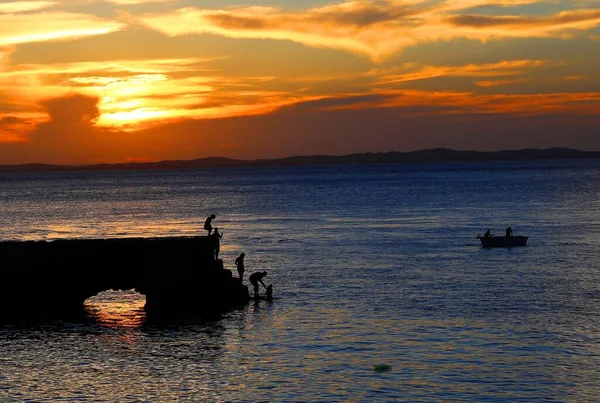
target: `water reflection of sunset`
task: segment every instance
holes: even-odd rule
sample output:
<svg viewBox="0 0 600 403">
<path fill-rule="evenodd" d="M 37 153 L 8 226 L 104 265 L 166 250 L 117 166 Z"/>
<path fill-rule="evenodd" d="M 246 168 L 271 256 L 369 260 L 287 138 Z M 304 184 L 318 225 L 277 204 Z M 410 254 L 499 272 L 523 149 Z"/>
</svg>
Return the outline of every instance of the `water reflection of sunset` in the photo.
<svg viewBox="0 0 600 403">
<path fill-rule="evenodd" d="M 145 299 L 143 295 L 139 294 L 132 290 L 127 291 L 106 291 L 88 299 L 84 304 L 86 312 L 101 326 L 114 329 L 123 328 L 139 328 L 145 319 L 145 310 L 144 312 Z"/>
</svg>

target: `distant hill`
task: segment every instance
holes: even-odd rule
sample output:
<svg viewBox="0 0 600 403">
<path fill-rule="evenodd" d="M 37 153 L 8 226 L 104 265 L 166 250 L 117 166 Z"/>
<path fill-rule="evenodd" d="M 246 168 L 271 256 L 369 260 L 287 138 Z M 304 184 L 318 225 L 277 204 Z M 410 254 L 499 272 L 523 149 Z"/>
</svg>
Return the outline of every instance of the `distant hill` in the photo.
<svg viewBox="0 0 600 403">
<path fill-rule="evenodd" d="M 8 173 L 27 172 L 103 171 L 188 169 L 201 168 L 236 167 L 281 166 L 342 165 L 414 163 L 451 162 L 498 161 L 521 160 L 568 159 L 600 158 L 600 152 L 561 148 L 509 150 L 488 152 L 470 151 L 462 151 L 440 148 L 407 152 L 363 153 L 337 156 L 331 155 L 296 156 L 277 159 L 243 160 L 215 157 L 190 160 L 171 160 L 155 162 L 140 162 L 109 164 L 77 165 L 57 165 L 36 163 L 15 165 L 0 165 L 0 172 Z"/>
</svg>

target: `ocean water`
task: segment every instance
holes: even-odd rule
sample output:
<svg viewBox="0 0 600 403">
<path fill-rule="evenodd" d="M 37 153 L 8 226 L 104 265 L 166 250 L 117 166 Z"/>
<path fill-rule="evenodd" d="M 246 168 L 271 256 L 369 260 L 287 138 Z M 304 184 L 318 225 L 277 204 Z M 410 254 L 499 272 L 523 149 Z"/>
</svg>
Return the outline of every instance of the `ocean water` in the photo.
<svg viewBox="0 0 600 403">
<path fill-rule="evenodd" d="M 205 216 L 216 213 L 214 224 L 223 233 L 221 254 L 227 267 L 235 272 L 234 258 L 245 251 L 247 272 L 268 270 L 267 284 L 274 284 L 274 302 L 261 301 L 212 319 L 182 318 L 151 320 L 143 312 L 144 297 L 132 291 L 102 293 L 85 302 L 85 315 L 77 319 L 0 325 L 0 401 L 58 401 L 123 402 L 212 401 L 331 402 L 335 401 L 486 402 L 577 402 L 598 400 L 600 391 L 600 160 L 236 169 L 0 175 L 0 239 L 102 238 L 201 234 Z M 499 236 L 509 224 L 517 235 L 529 235 L 528 247 L 483 250 L 475 236 L 489 228 Z M 376 364 L 391 365 L 391 371 L 374 372 Z"/>
</svg>

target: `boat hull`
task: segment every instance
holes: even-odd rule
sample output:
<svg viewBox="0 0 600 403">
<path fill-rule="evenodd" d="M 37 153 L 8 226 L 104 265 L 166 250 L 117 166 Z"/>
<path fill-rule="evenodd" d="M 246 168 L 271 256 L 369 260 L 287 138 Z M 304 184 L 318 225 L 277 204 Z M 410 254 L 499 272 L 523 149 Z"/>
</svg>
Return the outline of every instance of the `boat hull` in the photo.
<svg viewBox="0 0 600 403">
<path fill-rule="evenodd" d="M 497 236 L 499 237 L 493 237 L 487 238 L 481 237 L 479 238 L 483 247 L 509 247 L 524 246 L 527 244 L 528 238 L 527 236 L 521 236 L 503 237 Z"/>
</svg>

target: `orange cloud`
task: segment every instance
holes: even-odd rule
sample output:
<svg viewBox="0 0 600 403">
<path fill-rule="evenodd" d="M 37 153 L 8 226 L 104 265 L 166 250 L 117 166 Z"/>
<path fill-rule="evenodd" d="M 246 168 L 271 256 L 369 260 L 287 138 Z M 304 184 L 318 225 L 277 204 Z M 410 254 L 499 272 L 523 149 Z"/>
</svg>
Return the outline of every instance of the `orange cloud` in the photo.
<svg viewBox="0 0 600 403">
<path fill-rule="evenodd" d="M 103 62 L 68 63 L 35 65 L 16 65 L 4 72 L 0 72 L 0 90 L 5 89 L 15 95 L 15 102 L 23 109 L 35 110 L 38 99 L 67 95 L 76 92 L 97 98 L 99 111 L 98 126 L 117 127 L 122 130 L 139 130 L 141 126 L 157 124 L 184 118 L 214 118 L 267 113 L 285 105 L 316 97 L 294 94 L 287 91 L 260 89 L 261 85 L 273 77 L 224 77 L 217 70 L 208 68 L 207 64 L 218 59 L 184 59 L 126 60 Z M 28 117 L 37 122 L 48 120 L 43 113 Z"/>
<path fill-rule="evenodd" d="M 526 81 L 525 79 L 514 79 L 510 80 L 492 80 L 476 81 L 477 86 L 486 88 L 499 86 L 512 84 L 519 83 Z"/>
<path fill-rule="evenodd" d="M 98 99 L 77 94 L 61 98 L 55 98 L 43 101 L 42 104 L 47 110 L 50 117 L 50 122 L 53 124 L 70 126 L 91 125 L 99 118 L 99 112 L 97 106 Z"/>
<path fill-rule="evenodd" d="M 381 72 L 377 70 L 373 70 L 370 74 L 378 76 L 378 84 L 384 85 L 449 76 L 466 77 L 497 77 L 521 74 L 527 69 L 549 64 L 549 61 L 537 60 L 516 60 L 514 61 L 504 61 L 496 63 L 478 64 L 472 64 L 461 66 L 417 66 L 410 64 L 404 66 L 404 68 L 412 68 L 413 71 L 391 74 L 388 72 Z"/>
<path fill-rule="evenodd" d="M 293 12 L 270 7 L 247 7 L 218 10 L 186 8 L 163 14 L 148 14 L 138 18 L 144 25 L 170 36 L 207 33 L 236 38 L 263 38 L 292 41 L 315 47 L 324 47 L 364 54 L 377 61 L 411 45 L 423 42 L 465 38 L 483 41 L 500 38 L 515 38 L 538 37 L 553 35 L 560 37 L 565 29 L 585 30 L 600 25 L 600 11 L 592 9 L 565 11 L 552 16 L 529 17 L 513 16 L 461 15 L 455 13 L 475 7 L 489 4 L 511 6 L 536 3 L 530 0 L 501 1 L 477 0 L 463 0 L 435 5 L 423 0 L 403 1 L 383 0 L 379 1 L 350 1 Z"/>
<path fill-rule="evenodd" d="M 113 148 L 119 145 L 115 139 L 109 140 L 117 134 L 96 127 L 94 123 L 99 117 L 98 98 L 78 94 L 72 94 L 67 96 L 46 99 L 40 103 L 49 117 L 47 121 L 37 124 L 34 129 L 27 134 L 27 142 L 15 145 L 24 148 L 24 154 L 29 156 L 30 161 L 42 160 L 45 155 L 51 155 L 54 161 L 64 163 L 71 163 L 75 161 L 95 160 L 100 161 L 108 156 Z"/>
<path fill-rule="evenodd" d="M 26 141 L 24 134 L 32 130 L 31 122 L 14 116 L 8 115 L 0 115 L 0 144 L 4 143 L 21 142 Z"/>
<path fill-rule="evenodd" d="M 355 110 L 390 109 L 401 108 L 406 111 L 411 111 L 404 116 L 430 116 L 471 114 L 502 115 L 509 114 L 515 116 L 546 116 L 555 113 L 584 116 L 592 116 L 599 117 L 597 111 L 600 107 L 600 93 L 596 92 L 580 93 L 563 93 L 510 95 L 502 94 L 481 95 L 471 92 L 449 91 L 395 90 L 389 90 L 370 95 L 360 94 L 344 97 L 329 97 L 303 104 L 307 111 L 314 112 L 330 110 Z"/>
</svg>

